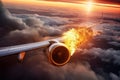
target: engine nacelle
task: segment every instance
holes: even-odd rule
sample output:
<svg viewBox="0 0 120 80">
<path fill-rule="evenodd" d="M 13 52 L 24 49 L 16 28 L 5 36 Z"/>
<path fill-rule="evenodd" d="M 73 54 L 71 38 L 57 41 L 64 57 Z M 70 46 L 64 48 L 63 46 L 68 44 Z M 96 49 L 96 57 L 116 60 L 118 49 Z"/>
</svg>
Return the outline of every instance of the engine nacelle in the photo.
<svg viewBox="0 0 120 80">
<path fill-rule="evenodd" d="M 57 42 L 58 43 L 53 43 L 49 48 L 48 50 L 49 54 L 48 53 L 49 60 L 53 65 L 60 66 L 65 65 L 70 59 L 70 55 L 71 57 L 69 50 L 68 49 L 64 44 Z"/>
</svg>

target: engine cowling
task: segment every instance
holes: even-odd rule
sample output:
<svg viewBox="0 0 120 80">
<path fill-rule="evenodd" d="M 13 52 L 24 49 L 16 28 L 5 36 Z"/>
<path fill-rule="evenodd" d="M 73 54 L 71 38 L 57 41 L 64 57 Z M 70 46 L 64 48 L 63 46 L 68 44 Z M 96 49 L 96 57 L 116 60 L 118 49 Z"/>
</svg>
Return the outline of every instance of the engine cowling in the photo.
<svg viewBox="0 0 120 80">
<path fill-rule="evenodd" d="M 49 50 L 48 58 L 49 56 L 49 60 L 53 65 L 60 66 L 65 65 L 70 59 L 70 53 L 68 49 L 64 44 L 60 43 L 54 43 L 49 47 L 48 52 Z"/>
</svg>

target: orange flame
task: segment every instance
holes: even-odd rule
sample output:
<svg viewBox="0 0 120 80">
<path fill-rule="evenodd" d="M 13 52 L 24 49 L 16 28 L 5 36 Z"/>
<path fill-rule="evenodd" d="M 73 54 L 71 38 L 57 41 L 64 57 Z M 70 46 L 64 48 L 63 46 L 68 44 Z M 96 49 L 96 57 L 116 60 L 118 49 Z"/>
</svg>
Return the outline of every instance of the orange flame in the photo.
<svg viewBox="0 0 120 80">
<path fill-rule="evenodd" d="M 68 31 L 64 33 L 63 34 L 63 39 L 65 44 L 68 48 L 70 51 L 71 55 L 73 55 L 73 54 L 78 47 L 80 47 L 80 45 L 87 41 L 88 41 L 95 35 L 92 29 L 90 28 L 82 27 L 78 27 L 80 28 L 73 28 Z"/>
</svg>

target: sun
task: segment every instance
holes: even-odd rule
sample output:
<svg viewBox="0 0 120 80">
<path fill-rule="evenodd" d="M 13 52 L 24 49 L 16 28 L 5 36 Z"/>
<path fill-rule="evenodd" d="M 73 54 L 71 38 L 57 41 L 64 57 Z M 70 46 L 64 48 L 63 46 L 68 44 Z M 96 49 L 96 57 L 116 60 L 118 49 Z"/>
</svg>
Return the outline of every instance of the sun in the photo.
<svg viewBox="0 0 120 80">
<path fill-rule="evenodd" d="M 94 4 L 93 0 L 88 0 L 90 1 L 85 2 L 86 11 L 88 14 L 92 12 Z"/>
<path fill-rule="evenodd" d="M 93 4 L 90 0 L 88 3 L 87 1 L 87 10 L 89 13 L 92 9 L 92 5 L 93 7 L 92 3 Z"/>
</svg>

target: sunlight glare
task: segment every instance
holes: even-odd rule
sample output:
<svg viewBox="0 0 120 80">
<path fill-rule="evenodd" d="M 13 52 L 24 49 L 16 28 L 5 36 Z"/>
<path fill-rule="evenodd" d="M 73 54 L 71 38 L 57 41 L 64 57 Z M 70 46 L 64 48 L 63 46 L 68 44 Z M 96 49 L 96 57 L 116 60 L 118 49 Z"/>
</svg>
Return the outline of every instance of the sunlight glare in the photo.
<svg viewBox="0 0 120 80">
<path fill-rule="evenodd" d="M 85 3 L 86 11 L 88 14 L 91 13 L 91 12 L 93 8 L 94 3 L 93 5 L 93 0 L 89 0 L 89 1 Z"/>
</svg>

